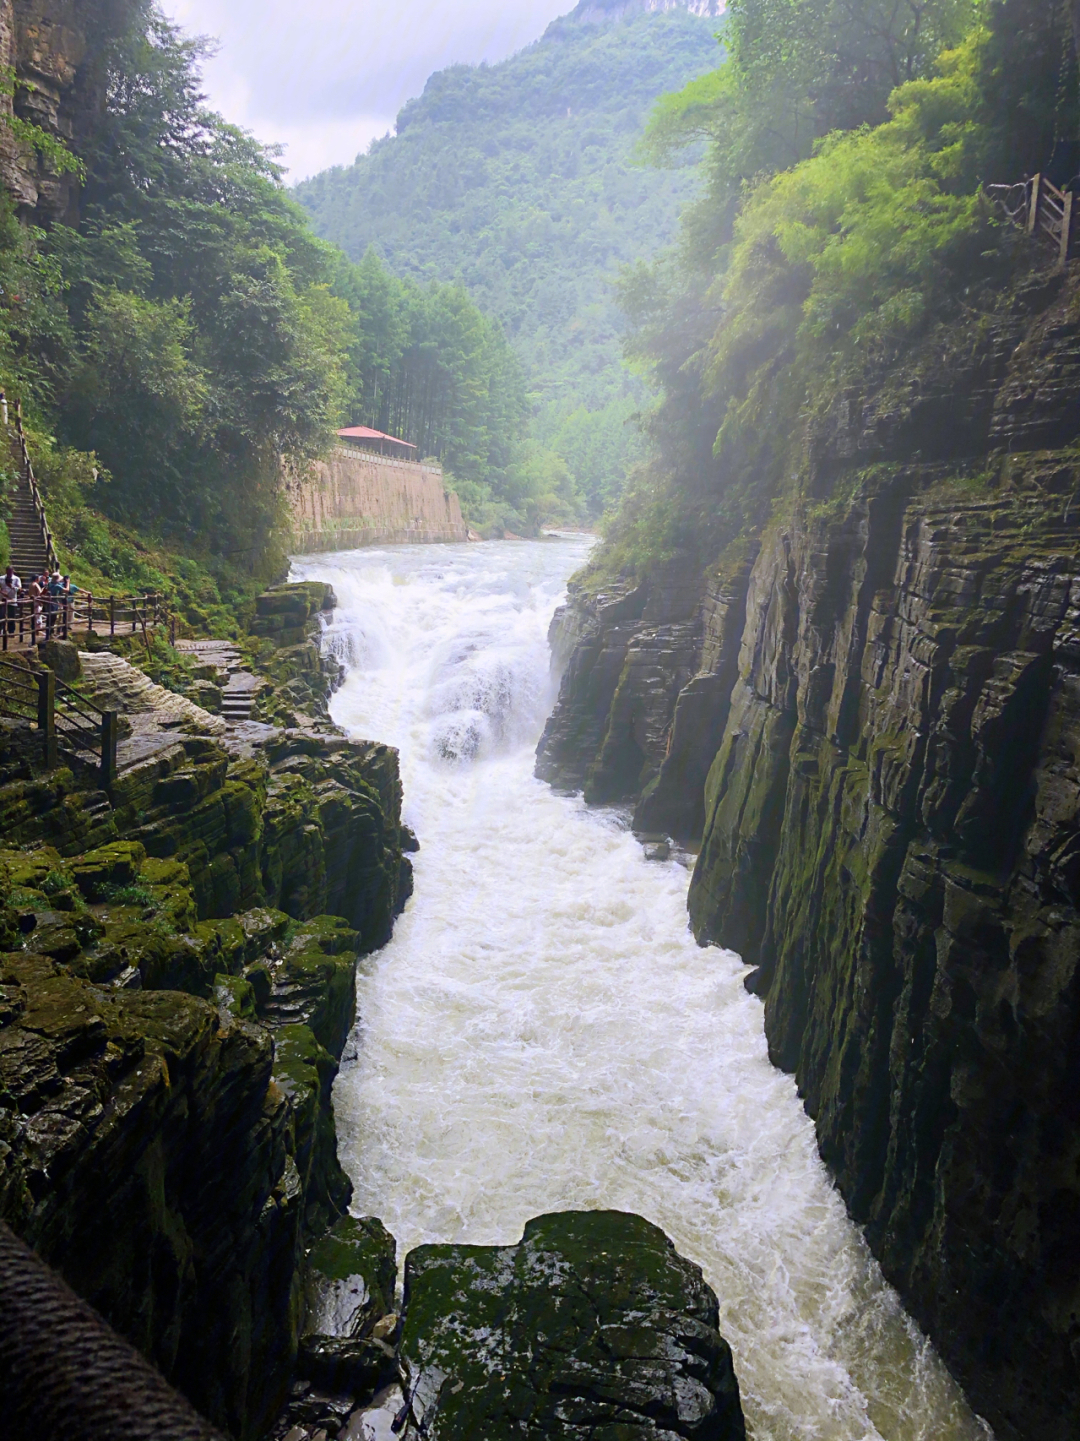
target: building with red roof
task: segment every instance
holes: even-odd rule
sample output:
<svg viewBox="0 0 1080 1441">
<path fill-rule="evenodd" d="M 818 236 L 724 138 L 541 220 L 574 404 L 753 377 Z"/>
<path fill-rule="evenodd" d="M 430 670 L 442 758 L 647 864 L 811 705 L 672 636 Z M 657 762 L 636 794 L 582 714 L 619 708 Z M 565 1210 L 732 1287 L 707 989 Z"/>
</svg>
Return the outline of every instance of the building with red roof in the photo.
<svg viewBox="0 0 1080 1441">
<path fill-rule="evenodd" d="M 417 447 L 413 444 L 387 434 L 365 426 L 354 426 L 338 430 L 336 435 L 348 446 L 402 459 L 415 460 Z"/>
</svg>

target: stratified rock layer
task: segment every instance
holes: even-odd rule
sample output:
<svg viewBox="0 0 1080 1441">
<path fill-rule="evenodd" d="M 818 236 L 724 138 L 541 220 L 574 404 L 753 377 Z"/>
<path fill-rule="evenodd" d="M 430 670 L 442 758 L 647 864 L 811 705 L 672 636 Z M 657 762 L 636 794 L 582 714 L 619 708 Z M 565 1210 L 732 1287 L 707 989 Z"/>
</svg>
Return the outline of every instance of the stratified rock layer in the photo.
<svg viewBox="0 0 1080 1441">
<path fill-rule="evenodd" d="M 518 1246 L 502 1247 L 435 1245 L 418 1247 L 406 1259 L 406 1319 L 400 1354 L 408 1377 L 409 1403 L 403 1437 L 427 1436 L 436 1441 L 519 1441 L 525 1437 L 559 1441 L 743 1441 L 745 1430 L 729 1348 L 718 1331 L 718 1302 L 696 1266 L 680 1257 L 661 1230 L 636 1215 L 602 1211 L 556 1213 L 530 1221 Z"/>
<path fill-rule="evenodd" d="M 579 635 L 541 751 L 540 774 L 588 789 L 616 745 L 626 745 L 626 715 L 650 716 L 639 776 L 627 765 L 608 796 L 638 799 L 638 828 L 702 836 L 689 902 L 696 936 L 736 949 L 756 968 L 748 983 L 763 997 L 771 1057 L 796 1076 L 826 1160 L 890 1278 L 1000 1437 L 1063 1441 L 1080 1433 L 1080 472 L 1080 284 L 1075 273 L 1018 288 L 988 324 L 939 328 L 920 352 L 859 394 L 849 390 L 792 442 L 803 498 L 709 567 L 699 588 L 697 672 L 661 717 L 654 700 L 683 670 L 682 656 L 641 687 L 630 661 L 654 636 L 644 617 L 669 588 L 667 569 L 627 590 L 616 618 L 581 595 L 562 624 Z"/>
<path fill-rule="evenodd" d="M 402 857 L 397 753 L 385 746 L 351 742 L 321 727 L 318 716 L 287 732 L 254 723 L 229 730 L 180 698 L 144 686 L 148 709 L 131 716 L 122 769 L 109 798 L 85 788 L 97 782 L 78 767 L 45 770 L 28 729 L 13 721 L 0 735 L 0 1012 L 0 1215 L 211 1419 L 239 1441 L 264 1436 L 285 1399 L 305 1324 L 305 1250 L 343 1216 L 352 1192 L 338 1158 L 331 1089 L 355 1014 L 356 956 L 385 942 L 408 893 L 411 872 Z M 374 1324 L 393 1290 L 393 1241 L 381 1233 L 390 1257 L 375 1255 L 365 1314 Z M 130 665 L 108 656 L 99 684 L 135 686 Z M 388 1363 L 376 1337 L 367 1345 L 376 1382 Z"/>
</svg>

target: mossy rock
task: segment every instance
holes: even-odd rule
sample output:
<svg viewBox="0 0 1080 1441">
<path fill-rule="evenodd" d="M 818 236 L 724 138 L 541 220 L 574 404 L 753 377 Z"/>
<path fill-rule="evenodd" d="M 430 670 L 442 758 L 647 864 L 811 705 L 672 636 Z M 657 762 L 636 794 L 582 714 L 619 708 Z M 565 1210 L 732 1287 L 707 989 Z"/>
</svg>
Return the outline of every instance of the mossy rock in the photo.
<svg viewBox="0 0 1080 1441">
<path fill-rule="evenodd" d="M 70 684 L 77 682 L 82 673 L 78 647 L 73 641 L 49 640 L 38 646 L 38 659 L 61 680 Z"/>
<path fill-rule="evenodd" d="M 212 1000 L 219 1010 L 238 1019 L 249 1021 L 257 1020 L 254 990 L 250 982 L 239 976 L 219 974 L 214 977 L 212 992 Z"/>
<path fill-rule="evenodd" d="M 301 1339 L 297 1361 L 297 1372 L 325 1392 L 351 1395 L 354 1401 L 363 1403 L 371 1399 L 379 1389 L 398 1380 L 397 1358 L 391 1345 L 378 1338 L 353 1338 L 309 1333 Z"/>
<path fill-rule="evenodd" d="M 305 1294 L 308 1330 L 322 1335 L 352 1338 L 366 1336 L 377 1322 L 393 1312 L 397 1272 L 395 1239 L 378 1218 L 345 1216 L 310 1248 L 307 1259 Z"/>
<path fill-rule="evenodd" d="M 273 991 L 259 1013 L 267 1023 L 274 1025 L 302 1024 L 308 1026 L 330 1054 L 339 1059 L 355 1017 L 356 993 L 355 980 L 357 933 L 338 917 L 321 915 L 297 928 L 284 954 L 268 962 Z"/>
<path fill-rule="evenodd" d="M 274 946 L 282 942 L 294 923 L 289 916 L 282 911 L 269 907 L 257 907 L 247 911 L 236 918 L 243 932 L 245 961 L 251 962 L 264 955 Z"/>
<path fill-rule="evenodd" d="M 290 1023 L 275 1030 L 274 1080 L 292 1103 L 294 1134 L 292 1151 L 305 1198 L 305 1226 L 310 1235 L 327 1230 L 346 1211 L 353 1189 L 339 1162 L 331 1091 L 338 1068 L 336 1060 L 318 1041 L 308 1026 Z"/>
<path fill-rule="evenodd" d="M 557 1213 L 530 1221 L 516 1247 L 423 1245 L 406 1257 L 405 1324 L 400 1354 L 409 1376 L 410 1411 L 403 1436 L 436 1435 L 443 1441 L 517 1441 L 520 1437 L 618 1441 L 744 1441 L 745 1430 L 730 1350 L 717 1329 L 719 1306 L 698 1267 L 679 1256 L 663 1232 L 639 1216 L 611 1211 Z"/>
<path fill-rule="evenodd" d="M 43 846 L 31 852 L 14 849 L 0 850 L 0 866 L 6 873 L 7 885 L 12 889 L 40 890 L 45 877 L 51 872 L 61 869 L 67 864 L 56 849 L 50 846 Z"/>
<path fill-rule="evenodd" d="M 80 891 L 89 902 L 107 900 L 109 888 L 128 886 L 134 882 L 146 857 L 145 847 L 137 841 L 119 841 L 86 853 L 68 863 L 73 878 Z"/>
</svg>

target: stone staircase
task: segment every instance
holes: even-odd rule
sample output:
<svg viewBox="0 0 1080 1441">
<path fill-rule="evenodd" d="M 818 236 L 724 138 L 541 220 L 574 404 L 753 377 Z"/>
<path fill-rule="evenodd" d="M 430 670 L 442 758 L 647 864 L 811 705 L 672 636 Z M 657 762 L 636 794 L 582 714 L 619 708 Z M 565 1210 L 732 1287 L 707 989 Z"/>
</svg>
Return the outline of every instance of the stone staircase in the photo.
<svg viewBox="0 0 1080 1441">
<path fill-rule="evenodd" d="M 20 470 L 15 486 L 9 497 L 10 511 L 7 524 L 10 540 L 10 564 L 26 586 L 30 577 L 46 571 L 55 563 L 39 514 L 29 473 L 25 467 Z"/>
<path fill-rule="evenodd" d="M 226 641 L 208 639 L 194 640 L 179 639 L 175 644 L 177 650 L 197 658 L 207 676 L 212 676 L 220 690 L 220 714 L 229 726 L 239 725 L 251 719 L 256 694 L 265 685 L 265 681 L 244 668 L 243 657 L 238 649 Z"/>
</svg>

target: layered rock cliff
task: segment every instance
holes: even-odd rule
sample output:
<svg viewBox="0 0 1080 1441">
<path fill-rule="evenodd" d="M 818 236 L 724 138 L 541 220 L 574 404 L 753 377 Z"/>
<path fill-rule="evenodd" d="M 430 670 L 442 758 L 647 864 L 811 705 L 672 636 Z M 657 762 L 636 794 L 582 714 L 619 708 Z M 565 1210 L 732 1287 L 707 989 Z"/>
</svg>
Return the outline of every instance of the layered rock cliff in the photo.
<svg viewBox="0 0 1080 1441">
<path fill-rule="evenodd" d="M 119 776 L 107 797 L 77 758 L 53 770 L 42 765 L 35 732 L 8 718 L 0 732 L 0 1144 L 0 1215 L 219 1427 L 238 1439 L 265 1435 L 287 1394 L 304 1324 L 305 1249 L 344 1214 L 352 1189 L 338 1162 L 331 1089 L 355 1013 L 356 958 L 385 942 L 411 886 L 396 752 L 381 744 L 347 741 L 323 720 L 326 681 L 310 671 L 309 632 L 327 589 L 311 585 L 279 589 L 265 600 L 262 633 L 247 643 L 312 699 L 303 725 L 225 724 L 189 701 L 151 685 L 151 707 L 126 715 Z M 79 684 L 107 703 L 147 694 L 147 680 L 115 656 L 87 655 Z"/>
<path fill-rule="evenodd" d="M 796 1077 L 828 1164 L 888 1275 L 1000 1437 L 1063 1441 L 1080 1426 L 1080 1111 L 1080 465 L 1080 278 L 1074 272 L 1021 284 L 981 323 L 940 328 L 902 365 L 835 399 L 791 445 L 801 484 L 761 533 L 743 537 L 709 568 L 691 597 L 668 569 L 610 596 L 573 595 L 560 629 L 574 639 L 556 711 L 541 743 L 538 772 L 600 799 L 634 799 L 637 827 L 702 840 L 689 899 L 697 939 L 737 949 L 755 969 L 748 983 L 763 997 L 770 1055 Z"/>
<path fill-rule="evenodd" d="M 79 152 L 100 121 L 106 98 L 108 44 L 121 30 L 135 8 L 135 0 L 0 0 L 0 66 L 14 78 L 13 94 L 0 94 L 0 116 L 13 114 L 41 128 L 49 136 Z M 0 125 L 0 182 L 11 195 L 21 215 L 39 225 L 55 221 L 74 223 L 78 213 L 79 185 L 74 171 L 61 171 L 37 149 L 16 139 L 6 127 Z"/>
</svg>

